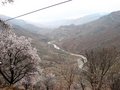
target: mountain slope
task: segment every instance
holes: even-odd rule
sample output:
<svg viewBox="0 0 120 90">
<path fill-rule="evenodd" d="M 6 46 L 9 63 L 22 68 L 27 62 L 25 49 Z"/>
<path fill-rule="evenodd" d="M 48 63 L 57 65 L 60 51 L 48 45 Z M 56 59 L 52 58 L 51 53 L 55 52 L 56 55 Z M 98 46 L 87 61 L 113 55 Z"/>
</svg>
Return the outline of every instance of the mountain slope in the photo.
<svg viewBox="0 0 120 90">
<path fill-rule="evenodd" d="M 83 51 L 87 50 L 100 47 L 104 47 L 115 46 L 119 47 L 120 43 L 120 38 L 119 40 L 120 36 L 120 11 L 116 11 L 118 12 L 114 12 L 108 15 L 104 16 L 97 20 L 83 25 L 66 26 L 61 27 L 59 28 L 52 34 L 53 36 L 52 38 L 57 40 L 60 46 L 65 49 L 72 52 L 78 53 L 85 52 Z"/>
<path fill-rule="evenodd" d="M 29 31 L 33 33 L 41 34 L 45 35 L 44 34 L 49 32 L 50 30 L 49 29 L 40 27 L 41 26 L 38 27 L 30 23 L 20 19 L 15 19 L 5 22 L 7 23 L 13 26 L 13 27 L 16 26 L 23 28 L 25 30 Z M 7 16 L 2 15 L 0 15 L 0 19 L 5 20 L 12 18 Z"/>
</svg>

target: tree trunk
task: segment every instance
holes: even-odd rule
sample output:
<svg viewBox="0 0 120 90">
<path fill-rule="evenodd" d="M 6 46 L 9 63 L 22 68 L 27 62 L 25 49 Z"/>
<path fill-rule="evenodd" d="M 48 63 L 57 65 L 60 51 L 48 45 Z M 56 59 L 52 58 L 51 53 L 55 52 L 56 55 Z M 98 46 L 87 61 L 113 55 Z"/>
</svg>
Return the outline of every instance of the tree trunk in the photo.
<svg viewBox="0 0 120 90">
<path fill-rule="evenodd" d="M 85 90 L 85 85 L 84 85 L 81 83 L 82 90 Z"/>
</svg>

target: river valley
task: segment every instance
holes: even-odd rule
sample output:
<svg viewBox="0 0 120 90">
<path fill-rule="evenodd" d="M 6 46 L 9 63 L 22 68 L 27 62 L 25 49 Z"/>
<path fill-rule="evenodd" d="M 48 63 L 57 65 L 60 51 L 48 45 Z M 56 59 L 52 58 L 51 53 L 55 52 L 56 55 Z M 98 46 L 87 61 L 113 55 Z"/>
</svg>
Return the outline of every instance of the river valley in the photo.
<svg viewBox="0 0 120 90">
<path fill-rule="evenodd" d="M 54 48 L 58 50 L 60 50 L 64 52 L 73 56 L 78 57 L 77 60 L 77 61 L 79 68 L 82 68 L 85 62 L 86 63 L 87 62 L 87 58 L 85 56 L 77 54 L 72 53 L 62 49 L 58 46 L 55 44 L 53 43 L 56 41 L 49 41 L 48 43 L 49 45 L 53 45 Z"/>
</svg>

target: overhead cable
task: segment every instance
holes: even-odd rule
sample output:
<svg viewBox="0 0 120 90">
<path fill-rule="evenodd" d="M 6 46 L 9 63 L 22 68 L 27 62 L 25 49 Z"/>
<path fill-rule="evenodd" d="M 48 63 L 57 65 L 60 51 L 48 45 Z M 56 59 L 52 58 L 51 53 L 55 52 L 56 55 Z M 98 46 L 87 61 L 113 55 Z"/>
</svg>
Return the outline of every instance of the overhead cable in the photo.
<svg viewBox="0 0 120 90">
<path fill-rule="evenodd" d="M 58 5 L 66 3 L 71 1 L 73 0 L 68 0 L 66 1 L 65 1 L 58 3 L 45 7 L 39 9 L 29 12 L 26 13 L 12 18 L 5 20 L 5 22 L 15 19 L 21 17 L 31 14 L 36 12 L 50 8 Z"/>
</svg>

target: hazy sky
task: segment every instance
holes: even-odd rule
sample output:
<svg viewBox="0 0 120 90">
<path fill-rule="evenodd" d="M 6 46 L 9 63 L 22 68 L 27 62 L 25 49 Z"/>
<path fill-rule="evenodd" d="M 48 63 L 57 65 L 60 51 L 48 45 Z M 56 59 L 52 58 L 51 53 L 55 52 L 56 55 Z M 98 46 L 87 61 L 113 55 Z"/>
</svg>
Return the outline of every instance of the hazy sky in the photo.
<svg viewBox="0 0 120 90">
<path fill-rule="evenodd" d="M 56 6 L 42 11 L 29 15 L 19 18 L 19 19 L 30 20 L 28 21 L 39 22 L 44 22 L 56 20 L 74 18 L 82 17 L 82 16 L 91 14 L 95 13 L 110 12 L 120 10 L 120 0 L 73 0 L 70 2 L 66 3 L 62 5 Z M 30 11 L 45 7 L 49 5 L 57 3 L 62 1 L 66 1 L 64 0 L 14 0 L 16 1 L 12 4 L 8 4 L 4 6 L 1 5 L 0 8 L 0 14 L 13 17 L 23 14 L 27 12 L 31 12 Z"/>
</svg>

